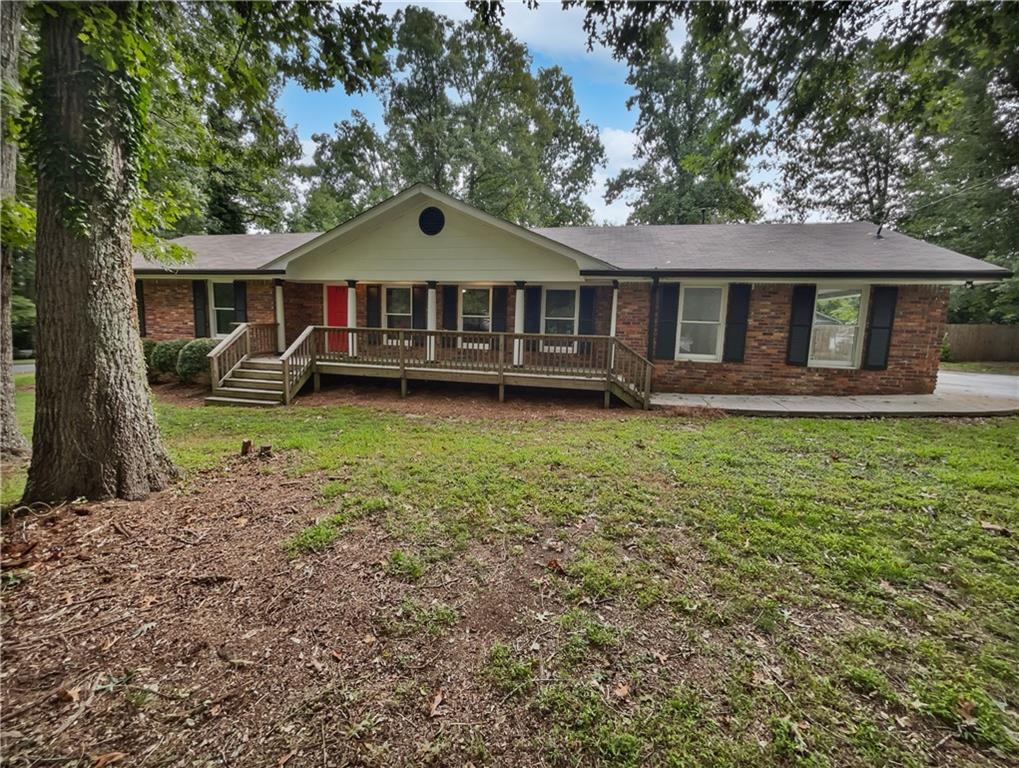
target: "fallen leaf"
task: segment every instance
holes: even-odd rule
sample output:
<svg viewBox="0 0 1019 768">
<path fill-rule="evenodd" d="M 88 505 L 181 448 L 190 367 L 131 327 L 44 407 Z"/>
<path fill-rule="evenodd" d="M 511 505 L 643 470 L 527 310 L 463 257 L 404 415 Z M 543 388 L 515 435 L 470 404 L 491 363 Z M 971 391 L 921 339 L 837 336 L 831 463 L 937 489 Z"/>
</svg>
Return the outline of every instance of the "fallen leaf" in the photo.
<svg viewBox="0 0 1019 768">
<path fill-rule="evenodd" d="M 555 573 L 564 575 L 565 571 L 558 559 L 553 558 L 548 561 L 547 565 L 548 569 Z"/>
<path fill-rule="evenodd" d="M 121 761 L 127 757 L 127 754 L 123 752 L 109 752 L 97 757 L 94 764 L 94 768 L 103 768 L 116 762 Z"/>
<path fill-rule="evenodd" d="M 341 653 L 337 650 L 333 649 L 331 652 L 332 657 L 337 661 L 343 661 L 343 657 Z"/>
<path fill-rule="evenodd" d="M 625 680 L 621 680 L 617 682 L 612 691 L 614 696 L 619 699 L 624 699 L 628 697 L 631 690 L 629 682 Z"/>
<path fill-rule="evenodd" d="M 440 715 L 439 708 L 445 701 L 444 693 L 441 688 L 436 691 L 431 700 L 429 708 L 429 717 L 434 718 Z"/>
<path fill-rule="evenodd" d="M 1003 526 L 985 522 L 981 522 L 981 528 L 986 532 L 1006 537 L 1011 535 L 1011 530 Z"/>
<path fill-rule="evenodd" d="M 280 758 L 277 763 L 277 767 L 281 768 L 288 762 L 297 754 L 297 750 L 292 750 Z"/>
</svg>

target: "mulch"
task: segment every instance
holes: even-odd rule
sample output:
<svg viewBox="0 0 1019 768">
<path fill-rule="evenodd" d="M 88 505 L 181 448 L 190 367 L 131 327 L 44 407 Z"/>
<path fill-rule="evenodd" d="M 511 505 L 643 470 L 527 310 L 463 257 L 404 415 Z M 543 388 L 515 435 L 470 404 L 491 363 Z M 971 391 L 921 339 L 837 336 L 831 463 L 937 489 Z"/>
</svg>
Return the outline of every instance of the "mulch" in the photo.
<svg viewBox="0 0 1019 768">
<path fill-rule="evenodd" d="M 321 554 L 290 555 L 283 543 L 324 513 L 315 496 L 320 477 L 287 480 L 288 457 L 239 458 L 139 503 L 115 501 L 44 508 L 7 522 L 3 530 L 4 571 L 23 581 L 3 592 L 2 747 L 6 765 L 208 765 L 388 765 L 428 763 L 434 744 L 462 756 L 483 726 L 488 749 L 507 749 L 522 725 L 504 714 L 502 694 L 488 686 L 480 669 L 494 636 L 515 633 L 513 616 L 545 600 L 533 581 L 543 577 L 540 549 L 512 559 L 499 549 L 476 553 L 484 568 L 433 567 L 419 584 L 406 584 L 385 573 L 384 561 L 395 546 L 382 526 L 367 520 Z M 437 599 L 455 607 L 462 618 L 448 636 L 391 637 L 386 630 L 411 592 L 424 606 Z"/>
</svg>

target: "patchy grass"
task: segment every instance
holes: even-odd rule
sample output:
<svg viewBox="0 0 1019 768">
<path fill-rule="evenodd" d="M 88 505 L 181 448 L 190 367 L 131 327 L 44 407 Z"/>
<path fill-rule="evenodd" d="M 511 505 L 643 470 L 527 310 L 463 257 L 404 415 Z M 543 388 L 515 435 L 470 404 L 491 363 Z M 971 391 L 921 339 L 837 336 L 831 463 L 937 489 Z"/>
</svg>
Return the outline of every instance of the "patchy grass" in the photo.
<svg viewBox="0 0 1019 768">
<path fill-rule="evenodd" d="M 297 749 L 290 765 L 317 765 L 322 739 L 362 764 L 698 765 L 1010 765 L 1019 760 L 1019 494 L 1019 419 L 927 420 L 696 419 L 614 412 L 585 420 L 418 418 L 351 407 L 312 407 L 266 410 L 186 408 L 160 403 L 156 411 L 173 456 L 186 471 L 181 494 L 201 500 L 203 478 L 234 457 L 242 438 L 270 444 L 285 460 L 264 468 L 277 483 L 314 482 L 316 498 L 279 528 L 265 526 L 272 543 L 257 556 L 282 560 L 245 569 L 247 579 L 286 574 L 284 583 L 265 583 L 266 602 L 289 610 L 280 645 L 299 650 L 287 674 L 303 675 L 282 709 L 297 713 L 284 730 L 273 719 L 259 763 L 269 764 Z M 223 690 L 259 689 L 283 670 L 261 660 L 256 667 L 232 669 Z M 259 634 L 267 607 L 230 619 L 252 635 L 252 650 L 230 652 L 240 658 L 266 658 L 272 645 Z M 166 699 L 137 689 L 123 710 L 158 718 Z M 341 659 L 308 668 L 310 636 Z M 226 589 L 206 610 L 237 611 L 235 595 Z M 35 578 L 4 593 L 14 603 L 25 589 L 45 589 L 45 579 Z M 206 574 L 209 566 L 173 559 L 174 572 Z M 149 670 L 160 663 L 143 656 L 116 662 Z M 65 592 L 53 587 L 51 611 L 67 602 Z M 130 578 L 152 572 L 141 563 L 124 569 Z M 250 726 L 233 713 L 218 728 Z M 19 414 L 31 392 L 19 391 Z"/>
</svg>

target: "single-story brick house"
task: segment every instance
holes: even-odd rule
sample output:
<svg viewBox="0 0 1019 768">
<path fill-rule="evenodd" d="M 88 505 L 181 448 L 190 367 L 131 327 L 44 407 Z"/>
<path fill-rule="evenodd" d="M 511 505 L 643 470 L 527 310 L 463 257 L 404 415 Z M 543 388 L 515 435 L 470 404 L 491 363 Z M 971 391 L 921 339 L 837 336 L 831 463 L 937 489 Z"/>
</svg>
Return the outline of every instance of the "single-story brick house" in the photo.
<svg viewBox="0 0 1019 768">
<path fill-rule="evenodd" d="M 419 183 L 326 233 L 183 236 L 175 241 L 194 252 L 192 262 L 172 268 L 136 260 L 138 316 L 142 335 L 154 339 L 213 336 L 225 339 L 213 356 L 214 401 L 288 402 L 306 380 L 324 373 L 415 379 L 483 381 L 505 384 L 594 388 L 644 406 L 650 392 L 797 394 L 931 393 L 935 385 L 949 286 L 1002 279 L 1007 270 L 889 230 L 879 235 L 870 223 L 571 227 L 529 229 L 506 222 Z"/>
</svg>

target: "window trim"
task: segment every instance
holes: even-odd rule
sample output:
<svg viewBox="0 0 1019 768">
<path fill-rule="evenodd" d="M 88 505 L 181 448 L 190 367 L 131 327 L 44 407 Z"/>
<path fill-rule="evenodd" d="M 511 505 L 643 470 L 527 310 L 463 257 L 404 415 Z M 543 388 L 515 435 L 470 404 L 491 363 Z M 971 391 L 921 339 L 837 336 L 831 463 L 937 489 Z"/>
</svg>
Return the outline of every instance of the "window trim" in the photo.
<svg viewBox="0 0 1019 768">
<path fill-rule="evenodd" d="M 409 330 L 413 328 L 413 311 L 414 293 L 412 285 L 390 284 L 380 284 L 380 305 L 382 325 L 384 330 L 394 330 L 398 332 L 404 330 Z M 409 299 L 409 312 L 404 315 L 404 313 L 391 313 L 395 315 L 406 316 L 411 319 L 411 326 L 407 329 L 400 329 L 398 328 L 390 329 L 388 325 L 388 290 L 392 288 L 404 289 L 408 291 Z M 399 345 L 399 337 L 393 337 L 389 334 L 383 333 L 383 339 L 385 344 L 394 345 Z M 405 338 L 404 341 L 405 346 L 409 346 L 412 342 L 412 339 Z"/>
<path fill-rule="evenodd" d="M 676 337 L 674 358 L 681 361 L 704 362 L 721 362 L 723 353 L 727 310 L 728 292 L 728 284 L 718 284 L 680 283 L 676 322 Z M 718 289 L 721 293 L 719 312 L 719 317 L 717 321 L 699 321 L 695 320 L 683 321 L 683 310 L 685 299 L 685 293 L 688 288 L 701 289 L 705 288 Z M 685 353 L 681 351 L 680 346 L 682 338 L 682 326 L 684 322 L 696 325 L 718 325 L 718 332 L 716 336 L 716 348 L 714 354 L 701 354 Z"/>
<path fill-rule="evenodd" d="M 464 316 L 463 311 L 463 297 L 465 292 L 469 290 L 486 290 L 488 294 L 488 316 L 490 327 L 490 333 L 493 322 L 493 286 L 465 285 L 457 285 L 457 329 L 459 334 L 486 333 L 477 331 L 465 331 L 463 327 Z M 490 349 L 490 342 L 465 342 L 462 335 L 458 335 L 457 340 L 458 347 L 470 349 Z M 479 315 L 471 315 L 470 317 L 486 317 Z"/>
<path fill-rule="evenodd" d="M 579 337 L 579 284 L 571 286 L 542 286 L 541 303 L 541 334 L 546 335 L 546 323 L 547 319 L 546 300 L 548 291 L 573 291 L 574 295 L 573 334 L 560 334 Z M 551 343 L 541 340 L 541 352 L 562 352 L 575 353 L 577 349 L 576 342 L 563 344 L 559 343 Z M 565 318 L 551 318 L 555 319 L 567 319 Z"/>
<path fill-rule="evenodd" d="M 816 284 L 815 289 L 814 304 L 811 317 L 810 337 L 807 360 L 807 368 L 824 368 L 848 370 L 855 370 L 861 367 L 863 348 L 863 338 L 866 328 L 866 320 L 869 308 L 870 286 L 857 284 L 850 285 Z M 857 332 L 854 337 L 854 346 L 852 360 L 848 363 L 814 360 L 814 332 L 818 301 L 822 290 L 859 290 L 861 294 L 858 318 L 856 326 Z"/>
<path fill-rule="evenodd" d="M 211 334 L 211 338 L 216 338 L 223 339 L 230 335 L 234 330 L 238 324 L 236 320 L 236 294 L 233 280 L 217 279 L 219 280 L 208 280 L 208 297 L 209 321 Z M 215 300 L 215 292 L 214 285 L 221 284 L 229 285 L 233 294 L 233 304 L 230 308 L 224 307 L 217 307 Z M 234 312 L 235 318 L 231 328 L 225 331 L 221 331 L 218 326 L 217 315 L 217 309 L 229 309 Z"/>
</svg>

